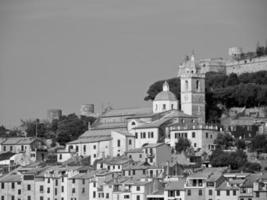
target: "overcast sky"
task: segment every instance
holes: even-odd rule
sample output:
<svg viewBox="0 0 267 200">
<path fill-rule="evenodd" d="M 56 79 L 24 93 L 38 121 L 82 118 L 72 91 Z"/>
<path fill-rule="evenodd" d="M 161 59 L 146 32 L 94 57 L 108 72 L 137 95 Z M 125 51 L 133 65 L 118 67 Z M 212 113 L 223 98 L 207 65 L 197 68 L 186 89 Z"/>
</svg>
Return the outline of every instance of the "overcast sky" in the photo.
<svg viewBox="0 0 267 200">
<path fill-rule="evenodd" d="M 194 50 L 197 58 L 218 57 L 227 57 L 228 48 L 234 46 L 241 46 L 245 50 L 254 50 L 258 40 L 264 45 L 267 38 L 267 0 L 146 0 L 45 0 L 41 1 L 19 0 L 0 0 L 0 123 L 8 127 L 18 126 L 20 123 L 19 119 L 45 118 L 47 108 L 61 108 L 65 114 L 74 112 L 79 114 L 80 104 L 95 103 L 98 111 L 102 104 L 110 103 L 114 107 L 125 107 L 148 106 L 143 100 L 149 85 L 155 81 L 175 77 L 177 72 L 177 66 L 182 60 L 186 54 L 190 54 Z"/>
</svg>

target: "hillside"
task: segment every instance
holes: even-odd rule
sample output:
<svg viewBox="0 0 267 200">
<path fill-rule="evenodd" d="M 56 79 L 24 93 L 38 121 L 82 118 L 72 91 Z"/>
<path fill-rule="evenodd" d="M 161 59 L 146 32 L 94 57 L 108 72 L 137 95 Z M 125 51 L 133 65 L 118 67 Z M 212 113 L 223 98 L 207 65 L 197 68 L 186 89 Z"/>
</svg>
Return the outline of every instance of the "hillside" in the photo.
<svg viewBox="0 0 267 200">
<path fill-rule="evenodd" d="M 240 75 L 234 74 L 227 75 L 220 73 L 211 72 L 206 74 L 206 118 L 208 122 L 219 122 L 222 111 L 220 108 L 225 107 L 225 108 L 238 107 L 244 107 L 267 106 L 267 71 L 260 71 L 253 73 L 244 73 Z M 146 101 L 155 99 L 156 94 L 162 90 L 162 85 L 165 80 L 161 80 L 152 84 L 147 91 L 147 96 L 144 98 Z M 172 78 L 167 80 L 170 86 L 170 90 L 175 94 L 178 100 L 180 100 L 180 80 L 177 76 L 177 78 Z M 219 107 L 218 105 L 224 105 Z"/>
</svg>

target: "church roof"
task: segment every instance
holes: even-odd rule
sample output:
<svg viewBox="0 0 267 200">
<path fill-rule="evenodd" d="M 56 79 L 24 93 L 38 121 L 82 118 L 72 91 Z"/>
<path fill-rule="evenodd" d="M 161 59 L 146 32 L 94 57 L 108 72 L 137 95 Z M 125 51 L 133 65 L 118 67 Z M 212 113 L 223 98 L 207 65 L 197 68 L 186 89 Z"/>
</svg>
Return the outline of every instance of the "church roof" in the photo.
<svg viewBox="0 0 267 200">
<path fill-rule="evenodd" d="M 110 110 L 101 115 L 101 117 L 107 117 L 124 116 L 131 116 L 143 114 L 148 114 L 152 113 L 152 108 L 148 107 L 150 108 L 128 108 L 112 109 Z"/>
<path fill-rule="evenodd" d="M 158 93 L 155 98 L 154 101 L 177 101 L 177 98 L 176 97 L 172 92 L 168 91 L 161 91 L 163 92 Z"/>
<path fill-rule="evenodd" d="M 163 88 L 161 92 L 157 94 L 154 100 L 155 101 L 177 101 L 177 99 L 175 95 L 171 92 L 169 88 L 169 85 L 166 80 L 163 84 Z"/>
</svg>

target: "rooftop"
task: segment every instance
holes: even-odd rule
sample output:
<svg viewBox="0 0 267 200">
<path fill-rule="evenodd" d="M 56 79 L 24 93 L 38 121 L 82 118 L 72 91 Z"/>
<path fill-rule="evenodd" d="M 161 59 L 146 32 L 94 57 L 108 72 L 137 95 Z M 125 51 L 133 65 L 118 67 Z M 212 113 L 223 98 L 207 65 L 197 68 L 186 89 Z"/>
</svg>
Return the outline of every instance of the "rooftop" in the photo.
<svg viewBox="0 0 267 200">
<path fill-rule="evenodd" d="M 70 142 L 67 144 L 73 144 L 88 143 L 93 143 L 101 141 L 107 141 L 112 139 L 111 136 L 94 136 L 96 137 L 81 138 L 78 139 Z"/>
<path fill-rule="evenodd" d="M 177 181 L 171 181 L 166 183 L 165 190 L 184 190 L 185 179 L 180 179 Z"/>
</svg>

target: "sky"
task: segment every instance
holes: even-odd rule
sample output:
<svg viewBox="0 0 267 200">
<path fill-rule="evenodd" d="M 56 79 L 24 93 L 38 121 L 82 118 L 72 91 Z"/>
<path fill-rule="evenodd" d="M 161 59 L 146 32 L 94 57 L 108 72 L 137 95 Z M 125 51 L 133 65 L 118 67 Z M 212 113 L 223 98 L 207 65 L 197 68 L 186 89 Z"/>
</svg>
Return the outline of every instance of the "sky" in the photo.
<svg viewBox="0 0 267 200">
<path fill-rule="evenodd" d="M 81 104 L 92 103 L 96 105 L 96 110 L 100 111 L 102 105 L 110 105 L 115 108 L 150 106 L 144 99 L 148 88 L 153 82 L 175 77 L 179 63 L 194 50 L 196 58 L 222 57 L 227 58 L 228 47 L 241 46 L 245 51 L 254 50 L 258 41 L 264 45 L 267 38 L 267 0 L 261 0 L 127 0 L 47 0 L 43 1 L 29 0 L 0 0 L 0 124 L 10 128 L 20 125 L 20 119 L 45 119 L 47 109 L 56 108 L 62 109 L 64 114 L 79 113 Z"/>
</svg>

